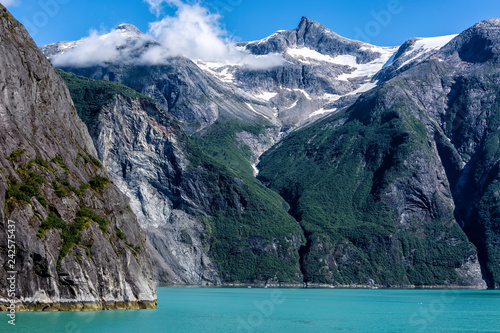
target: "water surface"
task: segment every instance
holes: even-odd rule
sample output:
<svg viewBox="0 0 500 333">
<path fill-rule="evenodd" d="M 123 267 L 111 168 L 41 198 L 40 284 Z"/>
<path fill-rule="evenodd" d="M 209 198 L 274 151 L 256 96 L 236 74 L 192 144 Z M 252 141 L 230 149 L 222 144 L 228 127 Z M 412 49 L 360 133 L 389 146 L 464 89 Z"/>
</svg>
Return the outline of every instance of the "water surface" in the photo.
<svg viewBox="0 0 500 333">
<path fill-rule="evenodd" d="M 120 333 L 127 332 L 273 332 L 285 333 L 306 332 L 500 332 L 500 291 L 406 290 L 319 289 L 207 288 L 178 288 L 160 287 L 158 291 L 158 308 L 154 310 L 126 310 L 91 312 L 59 312 L 37 313 L 17 312 L 15 328 L 7 324 L 6 312 L 1 313 L 0 332 L 69 332 L 73 333 L 100 332 Z"/>
</svg>

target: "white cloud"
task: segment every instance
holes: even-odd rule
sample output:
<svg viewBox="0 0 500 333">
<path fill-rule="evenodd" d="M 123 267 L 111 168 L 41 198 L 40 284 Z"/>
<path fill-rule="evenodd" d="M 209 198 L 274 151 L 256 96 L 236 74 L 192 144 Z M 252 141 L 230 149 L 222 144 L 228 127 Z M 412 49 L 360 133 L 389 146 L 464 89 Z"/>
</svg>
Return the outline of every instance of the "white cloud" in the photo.
<svg viewBox="0 0 500 333">
<path fill-rule="evenodd" d="M 184 56 L 193 59 L 213 60 L 223 58 L 227 52 L 227 48 L 224 39 L 226 32 L 220 28 L 219 20 L 219 16 L 210 13 L 204 8 L 197 4 L 193 5 L 181 4 L 174 17 L 166 17 L 158 21 L 151 23 L 149 32 L 155 37 L 162 46 L 166 55 L 175 56 Z"/>
<path fill-rule="evenodd" d="M 134 55 L 142 49 L 147 42 L 151 41 L 150 37 L 146 35 L 137 35 L 120 30 L 114 30 L 108 34 L 100 35 L 95 31 L 91 31 L 90 36 L 79 41 L 77 46 L 51 59 L 55 66 L 63 67 L 67 66 L 76 67 L 84 67 L 114 63 L 128 63 L 134 60 Z"/>
<path fill-rule="evenodd" d="M 144 56 L 145 61 L 153 63 L 160 63 L 164 58 L 172 56 L 184 56 L 194 60 L 213 61 L 223 62 L 233 65 L 242 65 L 256 69 L 263 69 L 281 65 L 285 62 L 281 56 L 274 54 L 263 56 L 255 56 L 237 49 L 228 37 L 228 33 L 221 27 L 219 15 L 213 14 L 198 4 L 188 4 L 178 0 L 146 0 L 150 5 L 150 9 L 155 12 L 161 11 L 161 6 L 165 3 L 178 8 L 175 17 L 166 17 L 158 21 L 151 23 L 149 33 L 155 37 L 161 45 L 148 51 Z"/>
<path fill-rule="evenodd" d="M 160 16 L 164 5 L 169 5 L 178 8 L 174 16 L 167 16 L 149 24 L 149 33 L 141 36 L 138 41 L 127 37 L 116 31 L 100 36 L 94 32 L 80 43 L 77 47 L 54 58 L 53 63 L 57 66 L 75 66 L 82 67 L 110 63 L 120 63 L 133 61 L 137 63 L 156 65 L 166 63 L 170 57 L 183 56 L 194 60 L 211 61 L 244 66 L 256 69 L 265 69 L 283 64 L 284 60 L 281 56 L 274 54 L 263 56 L 255 56 L 236 48 L 221 25 L 219 15 L 210 13 L 206 8 L 198 4 L 188 4 L 178 0 L 145 0 L 149 5 L 152 12 Z M 139 52 L 145 43 L 154 39 L 159 43 Z"/>
</svg>

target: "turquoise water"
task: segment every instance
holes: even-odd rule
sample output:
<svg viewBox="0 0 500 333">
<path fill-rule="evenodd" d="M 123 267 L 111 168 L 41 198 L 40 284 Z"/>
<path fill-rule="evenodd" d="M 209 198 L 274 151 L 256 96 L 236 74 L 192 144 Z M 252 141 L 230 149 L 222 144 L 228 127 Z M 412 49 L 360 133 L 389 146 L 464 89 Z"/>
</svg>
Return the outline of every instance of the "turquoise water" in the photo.
<svg viewBox="0 0 500 333">
<path fill-rule="evenodd" d="M 37 313 L 17 312 L 15 328 L 7 324 L 6 312 L 1 313 L 0 332 L 69 332 L 73 333 L 104 332 L 247 332 L 396 332 L 500 332 L 500 291 L 400 290 L 311 289 L 176 288 L 158 288 L 158 310 L 132 310 L 70 313 L 65 312 Z"/>
</svg>

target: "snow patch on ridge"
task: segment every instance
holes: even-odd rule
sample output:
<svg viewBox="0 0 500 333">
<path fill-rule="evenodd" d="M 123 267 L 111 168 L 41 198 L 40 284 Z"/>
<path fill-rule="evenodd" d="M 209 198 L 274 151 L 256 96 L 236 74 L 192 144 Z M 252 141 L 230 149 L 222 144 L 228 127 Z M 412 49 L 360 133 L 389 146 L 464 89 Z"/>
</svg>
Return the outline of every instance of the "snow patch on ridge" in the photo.
<svg viewBox="0 0 500 333">
<path fill-rule="evenodd" d="M 315 116 L 325 114 L 332 113 L 338 110 L 337 109 L 337 108 L 330 109 L 326 109 L 322 108 L 314 112 L 309 115 L 309 118 L 311 118 Z"/>
<path fill-rule="evenodd" d="M 413 62 L 424 55 L 437 51 L 448 43 L 458 35 L 450 35 L 437 37 L 423 38 L 419 38 L 415 43 L 406 53 L 413 56 L 409 59 L 402 63 L 398 68 L 399 69 Z"/>
<path fill-rule="evenodd" d="M 209 73 L 217 78 L 223 82 L 228 83 L 234 83 L 235 79 L 234 75 L 230 71 L 231 68 L 225 64 L 215 62 L 195 61 L 195 63 L 198 67 L 204 71 Z"/>
<path fill-rule="evenodd" d="M 440 36 L 438 37 L 422 38 L 417 41 L 414 46 L 414 50 L 426 49 L 427 50 L 436 50 L 440 49 L 448 43 L 454 38 L 458 35 L 454 34 L 452 35 Z"/>
<path fill-rule="evenodd" d="M 255 96 L 255 97 L 262 100 L 269 101 L 277 95 L 277 93 L 275 92 L 263 92 L 261 93 Z"/>
<path fill-rule="evenodd" d="M 256 110 L 250 103 L 247 102 L 245 103 L 250 110 L 257 114 L 266 118 L 270 120 L 273 120 L 269 116 Z"/>
<path fill-rule="evenodd" d="M 365 77 L 369 80 L 383 68 L 387 65 L 397 51 L 398 47 L 386 47 L 388 48 L 377 47 L 372 50 L 378 52 L 382 55 L 375 60 L 369 63 L 365 64 L 355 64 L 349 67 L 355 68 L 355 70 L 348 74 L 343 74 L 337 77 L 338 80 L 342 80 L 347 81 L 354 78 Z"/>
<path fill-rule="evenodd" d="M 306 47 L 300 48 L 288 48 L 286 53 L 293 58 L 303 63 L 308 64 L 312 64 L 314 60 L 319 61 L 328 62 L 333 64 L 342 65 L 353 67 L 357 65 L 356 57 L 351 55 L 341 55 L 334 57 L 327 55 L 322 54 L 316 51 Z"/>
</svg>

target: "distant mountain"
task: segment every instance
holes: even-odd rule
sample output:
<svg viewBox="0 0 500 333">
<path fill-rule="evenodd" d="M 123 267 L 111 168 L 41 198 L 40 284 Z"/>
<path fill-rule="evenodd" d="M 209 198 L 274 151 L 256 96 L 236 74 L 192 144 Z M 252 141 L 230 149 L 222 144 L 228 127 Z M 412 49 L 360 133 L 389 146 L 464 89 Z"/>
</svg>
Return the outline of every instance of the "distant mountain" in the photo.
<svg viewBox="0 0 500 333">
<path fill-rule="evenodd" d="M 260 179 L 283 196 L 291 204 L 291 211 L 306 232 L 308 243 L 301 256 L 303 273 L 310 282 L 355 283 L 372 280 L 377 284 L 450 285 L 481 286 L 481 275 L 491 288 L 499 288 L 500 266 L 497 245 L 500 238 L 500 205 L 498 200 L 500 176 L 499 115 L 500 69 L 499 64 L 500 20 L 495 19 L 482 22 L 466 30 L 446 44 L 418 61 L 413 61 L 413 55 L 426 40 L 412 40 L 401 47 L 398 57 L 414 63 L 406 71 L 392 72 L 395 77 L 360 97 L 354 105 L 288 137 L 262 157 Z"/>
<path fill-rule="evenodd" d="M 260 269 L 239 270 L 233 259 L 261 255 L 262 245 L 270 251 L 269 264 L 274 269 L 281 264 L 273 258 L 286 258 L 286 282 L 304 281 L 312 284 L 403 286 L 460 286 L 480 288 L 498 286 L 498 266 L 495 249 L 498 233 L 496 194 L 496 120 L 498 19 L 482 22 L 458 35 L 410 39 L 399 47 L 379 47 L 341 37 L 315 22 L 303 17 L 296 29 L 278 32 L 262 40 L 236 44 L 236 51 L 246 62 L 229 59 L 205 61 L 180 57 L 169 58 L 158 64 L 145 62 L 145 53 L 161 45 L 127 24 L 102 37 L 117 56 L 92 64 L 66 62 L 62 69 L 88 78 L 122 83 L 155 100 L 181 123 L 170 139 L 148 144 L 149 166 L 142 165 L 130 154 L 111 153 L 135 150 L 123 138 L 132 138 L 143 145 L 148 136 L 132 129 L 139 123 L 162 124 L 158 117 L 160 110 L 127 118 L 110 117 L 110 104 L 99 110 L 96 124 L 104 122 L 113 136 L 105 139 L 103 130 L 96 130 L 93 139 L 105 164 L 112 172 L 115 182 L 130 195 L 143 226 L 148 225 L 146 211 L 160 221 L 170 221 L 174 209 L 190 214 L 192 249 L 200 249 L 212 226 L 218 226 L 219 247 L 196 253 L 187 251 L 186 263 L 178 264 L 182 257 L 168 254 L 168 246 L 161 245 L 164 271 L 170 265 L 178 281 L 187 281 L 188 271 L 196 270 L 195 278 L 211 276 L 208 280 L 225 282 L 262 281 L 274 275 Z M 202 214 L 216 223 L 199 227 L 204 220 L 179 203 L 203 192 L 180 189 L 178 178 L 156 176 L 165 160 L 188 158 L 191 147 L 199 147 L 218 174 L 232 173 L 237 184 L 243 180 L 253 194 L 246 196 L 240 192 L 227 202 L 245 201 L 253 213 L 243 218 L 237 210 L 223 216 L 205 207 Z M 260 186 L 252 176 L 261 156 L 259 179 L 288 202 L 295 221 L 281 220 L 292 240 L 286 251 L 297 251 L 288 257 L 270 250 L 287 239 L 265 215 L 272 211 L 284 217 L 280 200 L 258 200 L 265 197 L 275 198 L 273 192 Z M 58 43 L 41 47 L 57 66 L 70 49 L 78 55 L 81 41 Z M 149 233 L 151 242 L 166 244 L 166 239 L 177 238 L 175 248 L 186 248 L 178 243 L 187 238 L 180 225 L 157 233 Z M 156 149 L 185 136 L 189 135 L 189 145 L 177 145 L 177 153 L 166 155 Z M 199 185 L 212 183 L 181 165 L 178 174 Z M 114 104 L 124 115 L 131 114 L 132 102 L 118 98 L 122 104 Z M 206 256 L 215 266 L 191 265 L 191 259 Z M 272 229 L 255 238 L 255 232 L 264 226 Z M 115 121 L 125 126 L 121 131 L 111 130 Z M 128 173 L 129 169 L 148 170 L 148 174 Z M 159 193 L 159 188 L 178 190 L 166 191 L 168 200 Z M 266 55 L 281 60 L 268 65 Z M 156 190 L 147 194 L 143 190 L 154 184 Z M 212 198 L 220 189 L 219 185 L 207 196 Z M 81 104 L 89 102 L 88 93 Z"/>
<path fill-rule="evenodd" d="M 304 17 L 296 29 L 285 31 L 279 31 L 263 40 L 236 44 L 242 49 L 256 56 L 261 56 L 273 53 L 279 54 L 285 61 L 284 65 L 266 69 L 253 69 L 243 66 L 229 66 L 219 63 L 196 62 L 198 66 L 222 80 L 246 91 L 269 103 L 276 111 L 275 116 L 284 127 L 295 127 L 309 122 L 327 114 L 335 112 L 339 108 L 354 101 L 359 94 L 372 88 L 377 84 L 371 80 L 375 74 L 391 61 L 391 58 L 396 51 L 396 47 L 379 47 L 341 37 L 319 24 Z"/>
<path fill-rule="evenodd" d="M 386 66 L 376 74 L 374 78 L 381 81 L 386 81 L 390 79 L 421 62 L 430 58 L 434 55 L 457 35 L 446 36 L 427 38 L 413 38 L 405 42 L 398 50 L 391 63 Z"/>
<path fill-rule="evenodd" d="M 165 108 L 179 119 L 190 124 L 198 123 L 209 124 L 219 116 L 210 111 L 219 108 L 228 109 L 217 97 L 222 93 L 226 98 L 234 95 L 240 102 L 236 114 L 253 113 L 277 125 L 293 127 L 317 118 L 322 115 L 333 112 L 339 107 L 353 101 L 356 95 L 375 86 L 371 81 L 374 75 L 388 63 L 397 48 L 384 48 L 340 37 L 316 22 L 303 17 L 297 29 L 278 32 L 263 40 L 249 43 L 241 43 L 236 46 L 245 54 L 260 56 L 277 53 L 285 60 L 282 65 L 259 69 L 236 63 L 230 63 L 224 58 L 220 62 L 194 61 L 205 73 L 201 74 L 191 66 L 188 73 L 172 73 L 178 82 L 169 79 L 168 86 L 157 78 L 154 82 L 143 81 L 148 77 L 162 76 L 163 71 L 161 66 L 147 66 L 149 74 L 138 77 L 131 77 L 133 70 L 130 66 L 124 68 L 123 64 L 130 64 L 129 59 L 137 59 L 155 42 L 147 39 L 134 26 L 122 25 L 109 34 L 99 37 L 103 40 L 115 40 L 117 36 L 125 36 L 117 45 L 122 60 L 118 63 L 108 62 L 108 65 L 94 67 L 85 65 L 61 66 L 64 70 L 95 79 L 107 79 L 125 84 L 159 101 Z M 179 102 L 171 91 L 186 89 L 196 91 L 201 81 L 212 81 L 218 79 L 218 90 L 223 89 L 219 94 L 202 88 L 203 93 L 211 104 L 211 108 L 204 107 L 206 114 L 200 113 L 192 115 L 193 105 L 182 105 L 182 97 L 191 93 L 181 94 Z M 61 42 L 41 47 L 42 51 L 57 65 L 64 54 L 80 45 L 82 41 L 75 42 Z M 184 65 L 188 66 L 189 61 L 178 59 L 169 59 L 168 64 L 178 70 Z M 235 109 L 235 104 L 228 108 Z M 157 70 L 158 74 L 152 74 Z"/>
<path fill-rule="evenodd" d="M 84 310 L 146 308 L 156 308 L 156 289 L 150 255 L 146 247 L 146 238 L 129 206 L 129 200 L 110 180 L 107 172 L 97 158 L 96 150 L 85 125 L 78 116 L 65 83 L 39 50 L 25 29 L 4 7 L 0 5 L 0 88 L 2 95 L 0 102 L 0 199 L 1 212 L 0 235 L 0 309 L 5 310 L 13 301 L 20 310 Z M 16 290 L 11 291 L 13 283 Z"/>
</svg>

